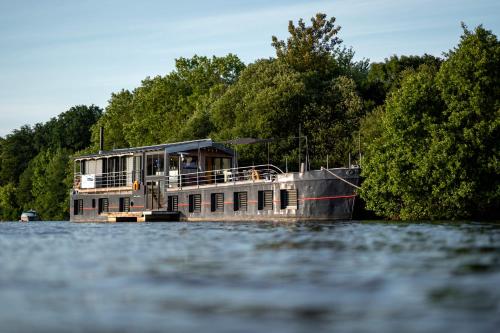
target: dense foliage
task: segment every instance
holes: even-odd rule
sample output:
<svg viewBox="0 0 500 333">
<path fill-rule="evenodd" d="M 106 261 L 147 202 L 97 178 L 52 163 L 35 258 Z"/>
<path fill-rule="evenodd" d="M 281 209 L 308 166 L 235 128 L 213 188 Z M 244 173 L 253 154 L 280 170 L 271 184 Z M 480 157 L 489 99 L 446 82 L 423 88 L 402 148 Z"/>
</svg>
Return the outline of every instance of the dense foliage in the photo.
<svg viewBox="0 0 500 333">
<path fill-rule="evenodd" d="M 446 59 L 438 70 L 435 66 L 423 65 L 416 70 L 407 71 L 402 78 L 401 86 L 390 95 L 385 104 L 385 111 L 380 117 L 381 129 L 368 146 L 367 158 L 364 164 L 363 174 L 366 178 L 361 195 L 366 199 L 369 208 L 381 215 L 406 219 L 438 219 L 498 216 L 500 197 L 499 131 L 500 123 L 500 44 L 493 34 L 479 26 L 473 33 L 465 29 L 459 45 L 448 53 Z"/>
<path fill-rule="evenodd" d="M 498 209 L 499 195 L 498 133 L 499 111 L 499 46 L 495 35 L 480 26 L 472 32 L 465 29 L 460 44 L 441 59 L 430 55 L 416 56 L 392 56 L 383 62 L 369 64 L 368 60 L 354 61 L 354 50 L 344 47 L 339 35 L 340 29 L 334 19 L 318 13 L 308 24 L 301 19 L 297 23 L 289 22 L 289 37 L 283 40 L 273 36 L 271 41 L 277 56 L 246 65 L 234 54 L 221 57 L 197 56 L 177 59 L 175 69 L 166 75 L 145 78 L 137 88 L 113 93 L 103 113 L 98 107 L 76 106 L 45 123 L 21 127 L 0 140 L 0 213 L 3 220 L 17 219 L 22 209 L 36 208 L 44 219 L 64 219 L 68 217 L 68 191 L 71 185 L 71 157 L 75 152 L 97 152 L 101 125 L 105 130 L 105 149 L 138 146 L 210 137 L 219 141 L 247 137 L 275 139 L 267 148 L 262 144 L 237 147 L 241 163 L 266 163 L 268 158 L 275 164 L 296 170 L 307 154 L 311 167 L 329 166 L 346 166 L 350 153 L 354 163 L 361 163 L 365 179 L 362 194 L 369 208 L 384 217 L 407 219 L 476 217 L 489 216 Z M 363 152 L 363 160 L 358 160 L 359 152 Z"/>
<path fill-rule="evenodd" d="M 90 145 L 90 128 L 101 116 L 103 110 L 93 105 L 91 106 L 76 106 L 43 124 L 37 124 L 32 127 L 23 125 L 19 130 L 15 130 L 0 141 L 0 219 L 5 220 L 17 220 L 22 210 L 36 209 L 44 219 L 60 220 L 69 218 L 69 206 L 68 202 L 70 185 L 68 178 L 70 171 L 68 164 L 71 155 L 75 152 L 83 149 Z"/>
</svg>

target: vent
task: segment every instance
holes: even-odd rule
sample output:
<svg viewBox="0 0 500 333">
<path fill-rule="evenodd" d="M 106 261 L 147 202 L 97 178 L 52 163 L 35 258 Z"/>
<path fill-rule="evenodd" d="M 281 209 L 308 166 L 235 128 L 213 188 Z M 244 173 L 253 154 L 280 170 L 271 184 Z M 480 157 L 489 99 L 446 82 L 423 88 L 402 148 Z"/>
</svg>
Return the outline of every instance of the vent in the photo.
<svg viewBox="0 0 500 333">
<path fill-rule="evenodd" d="M 189 212 L 194 213 L 200 213 L 201 211 L 201 194 L 192 194 L 190 195 L 189 196 Z"/>
<path fill-rule="evenodd" d="M 211 211 L 214 212 L 223 212 L 224 210 L 224 194 L 222 193 L 212 193 L 211 196 Z"/>
<path fill-rule="evenodd" d="M 298 197 L 297 190 L 295 189 L 284 189 L 280 190 L 280 195 L 281 209 L 297 209 Z"/>
<path fill-rule="evenodd" d="M 119 211 L 122 212 L 129 212 L 130 210 L 130 198 L 128 197 L 123 197 L 119 199 Z"/>
<path fill-rule="evenodd" d="M 98 213 L 108 212 L 109 210 L 109 203 L 108 198 L 100 198 L 99 201 Z"/>
<path fill-rule="evenodd" d="M 248 197 L 247 192 L 235 192 L 234 195 L 234 211 L 247 211 L 248 199 Z"/>
<path fill-rule="evenodd" d="M 174 196 L 168 196 L 167 200 L 167 211 L 172 212 L 177 212 L 178 210 L 178 196 L 176 195 Z"/>
<path fill-rule="evenodd" d="M 272 210 L 273 206 L 273 191 L 271 190 L 266 190 L 262 191 L 258 191 L 258 209 L 261 210 Z"/>
</svg>

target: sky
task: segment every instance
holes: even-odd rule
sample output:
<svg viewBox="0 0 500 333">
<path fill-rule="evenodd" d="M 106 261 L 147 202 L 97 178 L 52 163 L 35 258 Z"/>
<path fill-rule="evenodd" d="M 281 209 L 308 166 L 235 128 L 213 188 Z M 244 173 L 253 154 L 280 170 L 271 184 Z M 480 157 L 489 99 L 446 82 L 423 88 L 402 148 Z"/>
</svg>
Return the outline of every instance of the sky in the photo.
<svg viewBox="0 0 500 333">
<path fill-rule="evenodd" d="M 438 56 L 457 45 L 462 32 L 460 22 L 465 22 L 470 29 L 482 24 L 498 36 L 500 32 L 500 1 L 496 0 L 268 0 L 225 0 L 196 1 L 144 0 L 140 1 L 118 0 L 0 0 L 0 136 L 4 136 L 23 125 L 44 122 L 76 105 L 96 105 L 105 108 L 112 92 L 138 87 L 144 78 L 167 74 L 174 69 L 176 58 L 192 56 L 196 54 L 205 56 L 235 54 L 247 64 L 261 58 L 275 56 L 270 37 L 287 38 L 288 21 L 303 18 L 306 22 L 319 11 L 334 16 L 341 27 L 340 38 L 356 52 L 356 58 L 379 62 L 392 55 L 421 55 L 426 53 Z"/>
</svg>

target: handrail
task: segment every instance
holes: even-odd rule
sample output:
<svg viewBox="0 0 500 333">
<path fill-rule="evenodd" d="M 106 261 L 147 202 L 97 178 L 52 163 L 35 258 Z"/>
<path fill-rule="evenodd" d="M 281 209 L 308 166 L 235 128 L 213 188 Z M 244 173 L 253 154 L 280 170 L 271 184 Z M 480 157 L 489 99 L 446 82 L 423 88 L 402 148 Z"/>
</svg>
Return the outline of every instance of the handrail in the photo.
<svg viewBox="0 0 500 333">
<path fill-rule="evenodd" d="M 188 173 L 183 173 L 180 175 L 170 175 L 165 177 L 168 188 L 180 188 L 189 186 L 212 185 L 216 186 L 223 183 L 233 183 L 244 181 L 252 181 L 254 182 L 259 180 L 274 181 L 276 178 L 277 174 L 281 174 L 284 172 L 279 168 L 270 164 L 265 164 L 261 165 L 257 165 L 234 168 L 231 168 Z"/>
<path fill-rule="evenodd" d="M 131 186 L 135 180 L 141 180 L 140 175 L 140 171 L 133 171 L 129 172 L 124 171 L 120 171 L 116 172 L 112 172 L 97 174 L 90 174 L 74 173 L 73 189 L 94 189 L 113 188 L 117 188 L 122 187 Z M 93 180 L 88 184 L 88 188 L 84 186 L 82 178 L 84 176 L 93 176 Z"/>
<path fill-rule="evenodd" d="M 252 181 L 254 182 L 259 180 L 274 181 L 278 174 L 285 173 L 278 167 L 271 164 L 262 164 L 242 167 L 183 173 L 179 175 L 172 174 L 173 170 L 170 171 L 170 175 L 161 177 L 166 180 L 166 184 L 168 188 L 181 188 L 187 186 L 197 186 L 211 184 L 217 185 L 223 183 L 233 183 L 243 181 Z M 120 188 L 132 186 L 135 180 L 144 183 L 142 176 L 142 171 L 120 171 L 97 174 L 89 174 L 75 173 L 73 188 L 86 190 L 95 189 Z M 82 180 L 82 176 L 93 176 L 94 178 L 89 187 L 83 187 Z"/>
</svg>

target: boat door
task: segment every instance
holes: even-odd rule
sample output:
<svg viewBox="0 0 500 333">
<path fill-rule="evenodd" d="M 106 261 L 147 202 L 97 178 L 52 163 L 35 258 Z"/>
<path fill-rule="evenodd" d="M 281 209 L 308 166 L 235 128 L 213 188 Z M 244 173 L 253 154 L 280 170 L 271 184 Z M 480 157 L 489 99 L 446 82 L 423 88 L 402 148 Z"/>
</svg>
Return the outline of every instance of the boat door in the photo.
<svg viewBox="0 0 500 333">
<path fill-rule="evenodd" d="M 163 202 L 164 194 L 163 196 L 164 186 L 164 181 L 148 181 L 146 184 L 146 209 L 151 210 L 157 210 L 163 208 L 164 203 Z"/>
</svg>

